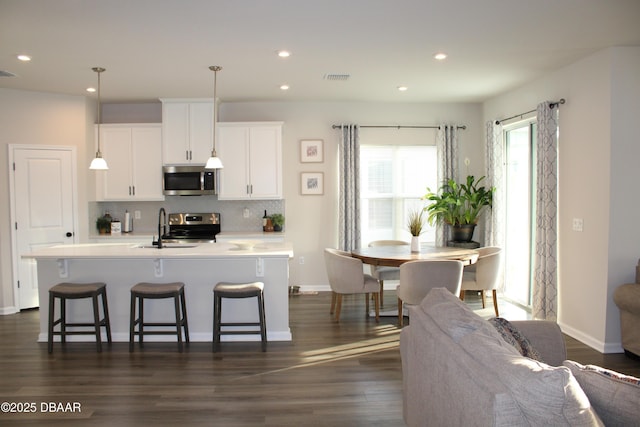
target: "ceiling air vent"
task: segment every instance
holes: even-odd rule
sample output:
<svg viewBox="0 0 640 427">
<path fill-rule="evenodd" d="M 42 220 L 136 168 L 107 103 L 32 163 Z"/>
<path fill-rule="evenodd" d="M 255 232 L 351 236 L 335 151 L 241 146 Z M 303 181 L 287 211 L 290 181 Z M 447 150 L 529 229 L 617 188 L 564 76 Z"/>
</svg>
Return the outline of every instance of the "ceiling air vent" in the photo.
<svg viewBox="0 0 640 427">
<path fill-rule="evenodd" d="M 16 77 L 16 75 L 8 71 L 4 70 L 0 70 L 0 77 Z"/>
<path fill-rule="evenodd" d="M 331 74 L 325 74 L 324 78 L 325 80 L 338 81 L 345 81 L 349 79 L 351 75 L 347 74 L 338 74 L 335 73 Z"/>
</svg>

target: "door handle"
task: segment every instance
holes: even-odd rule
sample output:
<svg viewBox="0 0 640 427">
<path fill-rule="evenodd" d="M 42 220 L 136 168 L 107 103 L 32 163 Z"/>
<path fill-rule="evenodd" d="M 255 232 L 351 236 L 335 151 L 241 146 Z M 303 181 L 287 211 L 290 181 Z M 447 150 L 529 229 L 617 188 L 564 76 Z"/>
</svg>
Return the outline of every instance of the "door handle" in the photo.
<svg viewBox="0 0 640 427">
<path fill-rule="evenodd" d="M 71 232 L 67 232 L 66 235 L 66 237 L 72 237 L 73 235 L 73 233 Z"/>
</svg>

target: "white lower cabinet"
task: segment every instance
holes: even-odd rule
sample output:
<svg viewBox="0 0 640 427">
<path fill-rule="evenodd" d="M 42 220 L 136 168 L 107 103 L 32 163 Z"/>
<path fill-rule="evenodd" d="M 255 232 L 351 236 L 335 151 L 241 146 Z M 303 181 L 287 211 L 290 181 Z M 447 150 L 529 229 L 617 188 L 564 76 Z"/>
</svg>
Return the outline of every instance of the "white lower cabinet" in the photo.
<svg viewBox="0 0 640 427">
<path fill-rule="evenodd" d="M 217 146 L 217 153 L 225 167 L 219 171 L 218 200 L 274 199 L 282 199 L 282 122 L 222 122 L 217 124 L 218 131 Z"/>
<path fill-rule="evenodd" d="M 109 124 L 100 126 L 100 140 L 102 153 L 110 170 L 96 172 L 96 201 L 152 201 L 165 200 L 162 191 L 162 133 L 160 124 Z"/>
</svg>

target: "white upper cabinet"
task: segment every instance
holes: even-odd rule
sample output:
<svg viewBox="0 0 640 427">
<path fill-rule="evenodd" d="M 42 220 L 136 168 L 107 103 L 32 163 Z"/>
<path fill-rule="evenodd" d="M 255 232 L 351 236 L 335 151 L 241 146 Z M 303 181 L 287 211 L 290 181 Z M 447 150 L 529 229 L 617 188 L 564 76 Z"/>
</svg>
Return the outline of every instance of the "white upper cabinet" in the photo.
<svg viewBox="0 0 640 427">
<path fill-rule="evenodd" d="M 219 171 L 218 200 L 271 199 L 282 199 L 282 122 L 222 122 L 217 124 L 218 136 L 216 143 L 216 152 L 225 167 Z"/>
<path fill-rule="evenodd" d="M 164 165 L 195 164 L 204 164 L 211 155 L 212 145 L 213 101 L 208 99 L 161 99 L 162 103 L 163 162 Z"/>
<path fill-rule="evenodd" d="M 160 124 L 102 124 L 100 128 L 101 151 L 110 169 L 96 174 L 96 199 L 106 201 L 140 201 L 144 200 L 148 201 L 165 200 L 162 191 L 162 133 Z"/>
</svg>

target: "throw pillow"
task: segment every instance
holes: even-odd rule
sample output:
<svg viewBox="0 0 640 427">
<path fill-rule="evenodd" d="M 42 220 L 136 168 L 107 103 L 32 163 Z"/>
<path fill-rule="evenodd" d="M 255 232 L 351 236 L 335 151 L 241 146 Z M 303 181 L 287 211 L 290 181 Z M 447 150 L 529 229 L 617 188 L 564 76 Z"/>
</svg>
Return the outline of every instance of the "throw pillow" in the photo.
<svg viewBox="0 0 640 427">
<path fill-rule="evenodd" d="M 540 355 L 533 347 L 529 341 L 512 323 L 505 319 L 500 317 L 489 319 L 489 321 L 497 330 L 505 341 L 513 346 L 522 355 L 538 361 L 543 361 Z"/>
<path fill-rule="evenodd" d="M 566 360 L 562 364 L 569 368 L 605 425 L 610 426 L 631 426 L 640 424 L 640 379 L 593 365 L 582 365 L 574 361 Z"/>
</svg>

